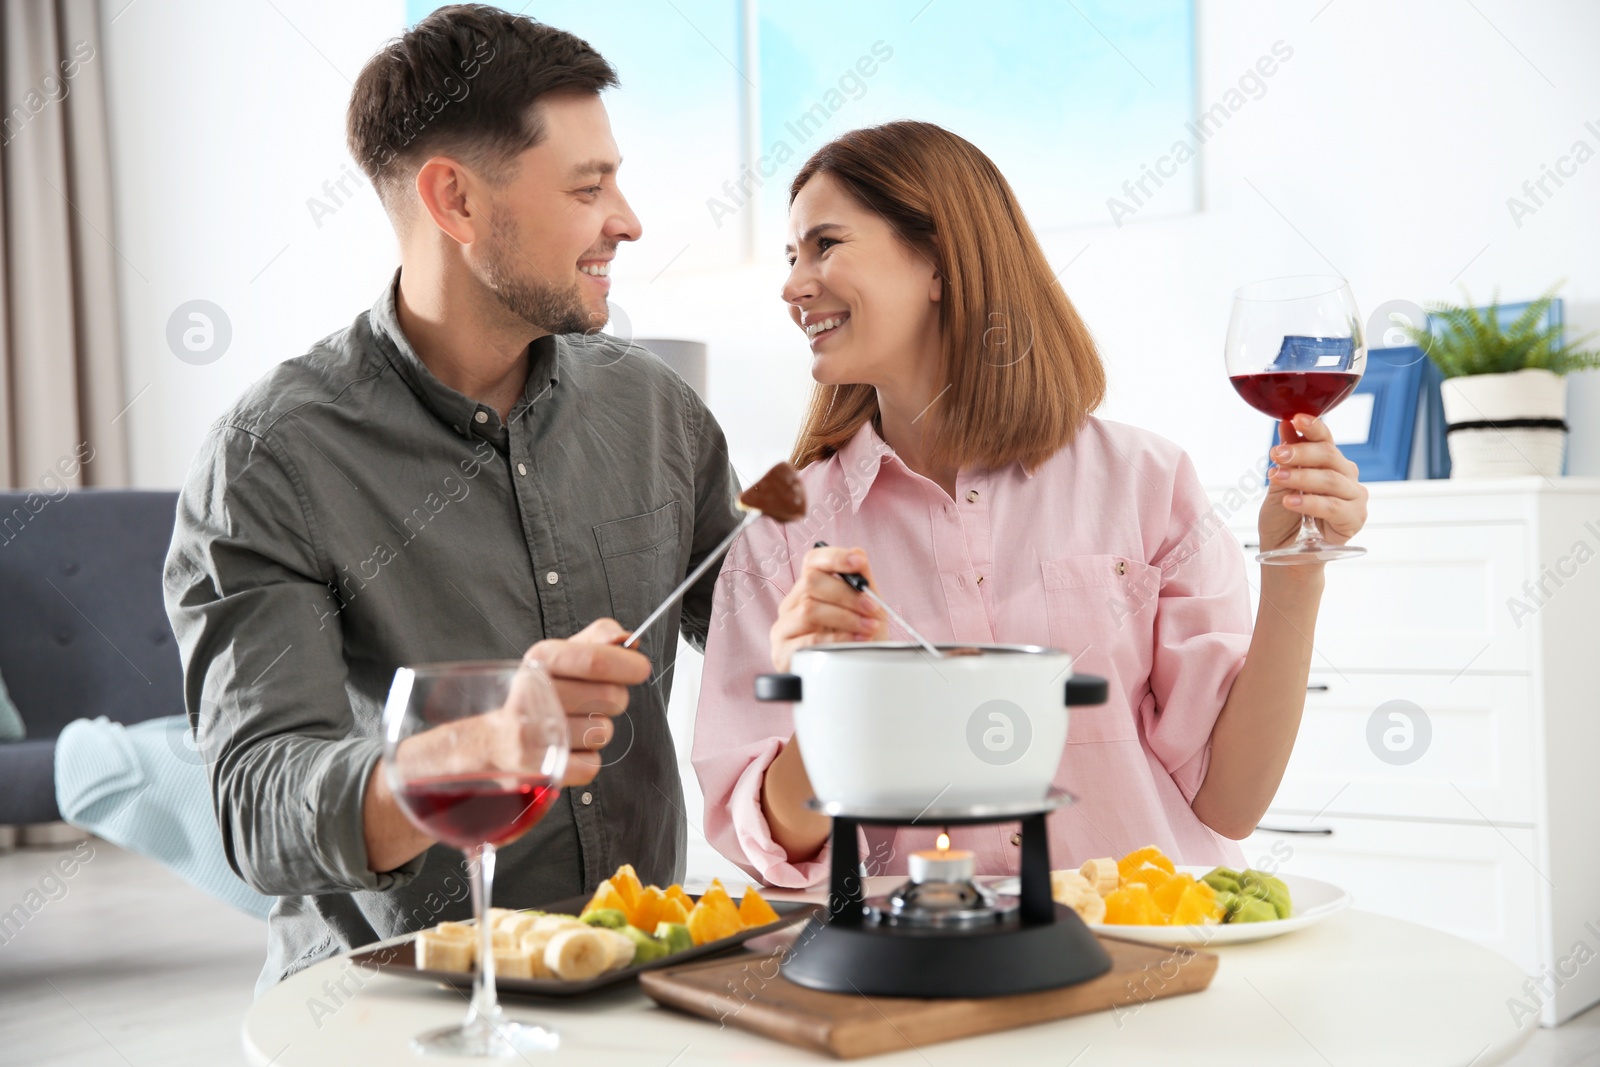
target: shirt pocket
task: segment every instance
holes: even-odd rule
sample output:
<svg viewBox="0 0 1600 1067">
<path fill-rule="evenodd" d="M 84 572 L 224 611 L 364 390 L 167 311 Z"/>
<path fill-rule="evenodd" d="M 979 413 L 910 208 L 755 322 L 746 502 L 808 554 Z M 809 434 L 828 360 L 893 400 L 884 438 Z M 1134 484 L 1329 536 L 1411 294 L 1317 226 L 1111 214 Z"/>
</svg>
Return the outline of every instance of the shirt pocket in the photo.
<svg viewBox="0 0 1600 1067">
<path fill-rule="evenodd" d="M 673 501 L 653 511 L 596 525 L 593 529 L 608 588 L 612 616 L 625 628 L 635 627 L 659 604 L 679 577 L 678 570 L 680 535 L 678 501 Z"/>
<path fill-rule="evenodd" d="M 1073 708 L 1069 722 L 1069 743 L 1135 740 L 1140 736 L 1129 694 L 1141 692 L 1148 684 L 1154 635 L 1153 625 L 1161 584 L 1161 570 L 1144 562 L 1117 555 L 1088 555 L 1062 558 L 1041 563 L 1050 645 L 1074 655 L 1073 672 L 1101 675 L 1108 680 L 1109 698 L 1104 706 Z"/>
</svg>

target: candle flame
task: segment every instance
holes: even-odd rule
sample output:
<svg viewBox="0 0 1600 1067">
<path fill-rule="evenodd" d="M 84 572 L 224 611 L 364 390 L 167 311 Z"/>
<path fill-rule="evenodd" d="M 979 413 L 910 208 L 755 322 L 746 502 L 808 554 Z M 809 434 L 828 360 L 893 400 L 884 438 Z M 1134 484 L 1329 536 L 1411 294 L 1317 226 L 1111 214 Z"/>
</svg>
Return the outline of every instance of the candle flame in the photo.
<svg viewBox="0 0 1600 1067">
<path fill-rule="evenodd" d="M 939 851 L 948 851 L 950 844 L 950 838 L 948 834 L 941 832 L 937 839 L 937 847 Z"/>
</svg>

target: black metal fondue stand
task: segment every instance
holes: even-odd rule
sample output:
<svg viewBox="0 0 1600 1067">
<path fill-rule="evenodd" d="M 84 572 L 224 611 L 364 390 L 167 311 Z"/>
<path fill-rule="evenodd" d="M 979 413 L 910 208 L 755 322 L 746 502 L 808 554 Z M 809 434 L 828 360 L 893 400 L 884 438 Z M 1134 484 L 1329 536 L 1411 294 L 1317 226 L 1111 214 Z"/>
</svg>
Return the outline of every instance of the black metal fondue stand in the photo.
<svg viewBox="0 0 1600 1067">
<path fill-rule="evenodd" d="M 780 966 L 784 977 L 803 986 L 833 992 L 916 997 L 983 997 L 1039 991 L 1083 982 L 1109 971 L 1111 959 L 1074 910 L 1052 900 L 1047 814 L 1071 802 L 1070 794 L 1056 792 L 1031 803 L 902 812 L 846 810 L 836 804 L 812 804 L 833 818 L 829 906 L 806 923 Z M 865 898 L 857 835 L 858 826 L 960 826 L 1020 821 L 1020 890 L 1014 897 L 975 883 L 972 853 L 923 851 L 908 858 L 910 880 L 885 897 Z M 1105 679 L 1081 675 L 1066 682 L 1066 705 L 1104 704 L 1107 692 Z M 757 681 L 762 699 L 784 699 L 774 675 Z"/>
</svg>

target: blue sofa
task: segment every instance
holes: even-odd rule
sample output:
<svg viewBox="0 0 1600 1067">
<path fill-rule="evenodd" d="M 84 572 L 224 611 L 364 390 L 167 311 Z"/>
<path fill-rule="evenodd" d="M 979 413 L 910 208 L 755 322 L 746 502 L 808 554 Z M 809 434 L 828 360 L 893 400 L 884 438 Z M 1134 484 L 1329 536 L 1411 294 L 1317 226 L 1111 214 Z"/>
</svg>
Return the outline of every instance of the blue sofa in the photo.
<svg viewBox="0 0 1600 1067">
<path fill-rule="evenodd" d="M 37 492 L 0 492 L 0 673 L 24 721 L 28 739 L 0 746 L 0 824 L 33 824 L 60 820 L 54 778 L 55 739 L 72 720 L 102 716 L 125 725 L 184 712 L 179 654 L 165 613 L 161 575 L 174 524 L 177 493 L 166 491 L 78 490 L 53 498 Z"/>
</svg>

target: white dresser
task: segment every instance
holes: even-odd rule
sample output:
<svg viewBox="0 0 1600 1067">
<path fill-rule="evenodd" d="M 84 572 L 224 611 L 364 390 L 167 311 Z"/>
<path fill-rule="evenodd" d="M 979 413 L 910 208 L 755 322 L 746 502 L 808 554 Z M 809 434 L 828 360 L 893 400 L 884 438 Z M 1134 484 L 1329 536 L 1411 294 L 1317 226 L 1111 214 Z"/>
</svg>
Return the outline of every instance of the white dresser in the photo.
<svg viewBox="0 0 1600 1067">
<path fill-rule="evenodd" d="M 1537 980 L 1515 1012 L 1555 1025 L 1600 1000 L 1600 478 L 1373 483 L 1367 525 L 1357 539 L 1369 555 L 1329 564 L 1303 723 L 1284 780 L 1260 828 L 1242 845 L 1249 862 L 1332 881 L 1352 891 L 1358 907 L 1436 927 L 1501 951 Z M 1249 496 L 1216 489 L 1212 501 L 1247 553 L 1249 579 L 1259 583 L 1255 524 L 1262 489 L 1255 485 Z"/>
</svg>

